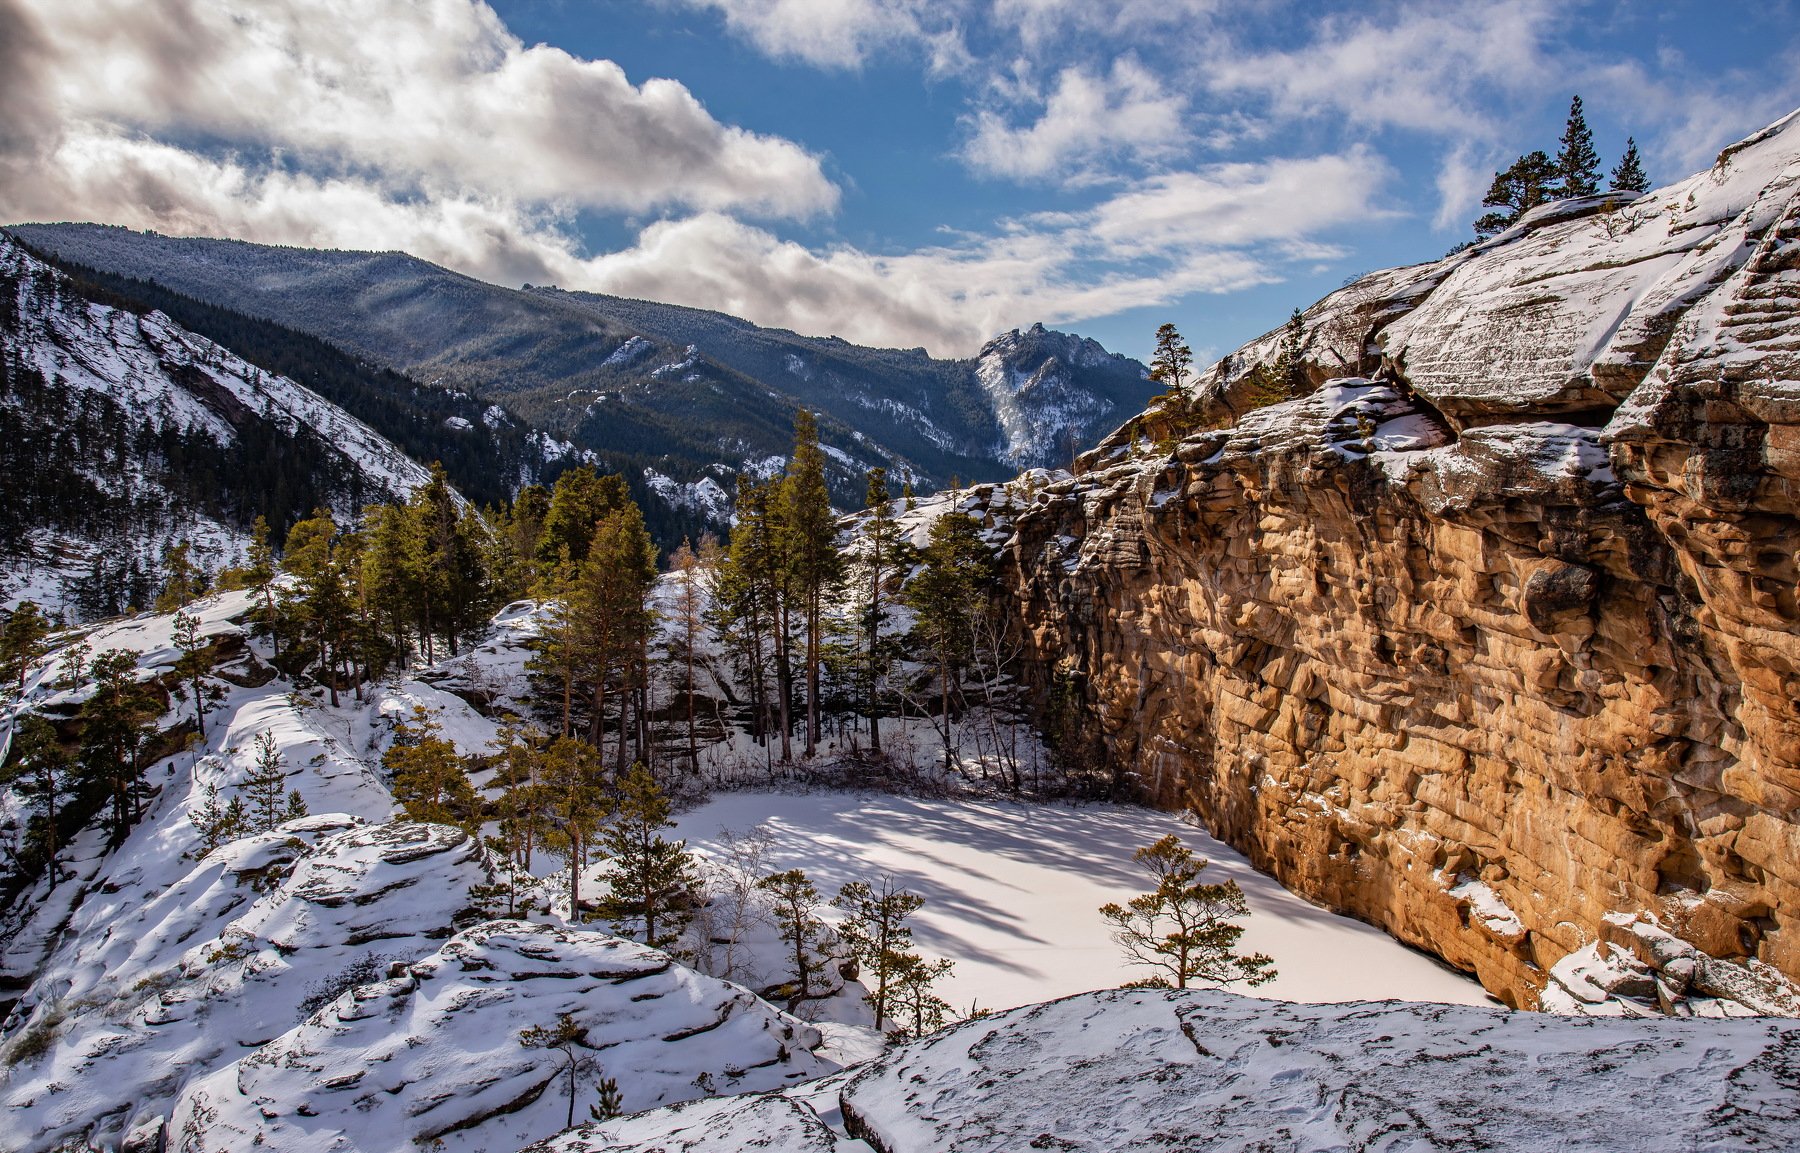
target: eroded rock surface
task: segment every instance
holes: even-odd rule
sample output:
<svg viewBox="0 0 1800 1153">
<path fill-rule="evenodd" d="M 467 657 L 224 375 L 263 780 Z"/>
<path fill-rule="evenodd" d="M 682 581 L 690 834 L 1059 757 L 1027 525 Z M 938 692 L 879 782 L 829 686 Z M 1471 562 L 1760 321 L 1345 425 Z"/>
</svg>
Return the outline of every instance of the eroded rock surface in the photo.
<svg viewBox="0 0 1800 1153">
<path fill-rule="evenodd" d="M 530 1027 L 554 1028 L 564 1013 L 585 1033 L 576 1047 L 575 1117 L 586 1119 L 602 1075 L 616 1077 L 628 1113 L 709 1095 L 782 1088 L 836 1069 L 811 1052 L 821 1041 L 816 1029 L 771 1008 L 746 990 L 676 965 L 666 954 L 611 935 L 517 921 L 491 921 L 462 932 L 395 978 L 355 988 L 290 1031 L 186 1088 L 171 1117 L 171 1132 L 194 1147 L 309 1152 L 325 1149 L 377 1153 L 419 1147 L 448 1150 L 511 1149 L 563 1130 L 569 1114 L 567 1059 L 560 1050 L 522 1045 L 520 1031 Z"/>
<path fill-rule="evenodd" d="M 1716 168 L 1646 198 L 1553 205 L 1488 243 L 1433 265 L 1377 274 L 1309 309 L 1308 366 L 1314 378 L 1369 372 L 1170 444 L 1167 416 L 1152 410 L 1084 459 L 1078 482 L 1054 488 L 1017 518 L 1006 567 L 1043 689 L 1059 685 L 1078 703 L 1103 755 L 1161 803 L 1193 806 L 1212 828 L 1301 894 L 1366 919 L 1469 970 L 1512 1005 L 1535 1006 L 1553 965 L 1602 939 L 1607 914 L 1648 912 L 1703 953 L 1800 977 L 1800 615 L 1796 608 L 1800 497 L 1800 123 L 1793 116 L 1722 154 Z M 1275 333 L 1215 366 L 1195 407 L 1213 418 L 1237 409 L 1236 381 L 1277 346 Z"/>
</svg>

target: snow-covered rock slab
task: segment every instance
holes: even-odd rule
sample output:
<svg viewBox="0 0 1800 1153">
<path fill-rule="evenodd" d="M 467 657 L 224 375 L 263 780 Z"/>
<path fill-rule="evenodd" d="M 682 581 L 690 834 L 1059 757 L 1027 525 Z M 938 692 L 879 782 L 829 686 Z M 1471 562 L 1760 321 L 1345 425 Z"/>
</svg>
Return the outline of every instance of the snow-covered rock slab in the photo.
<svg viewBox="0 0 1800 1153">
<path fill-rule="evenodd" d="M 583 1126 L 531 1147 L 524 1153 L 734 1153 L 763 1149 L 785 1153 L 862 1153 L 870 1148 L 864 1142 L 842 1138 L 805 1105 L 774 1093 L 690 1102 L 602 1124 Z"/>
<path fill-rule="evenodd" d="M 4 1086 L 0 1148 L 55 1148 L 59 1140 L 87 1133 L 104 1142 L 165 1115 L 188 1079 L 294 1027 L 307 994 L 370 955 L 404 963 L 432 953 L 470 904 L 469 889 L 487 878 L 480 848 L 465 834 L 445 826 L 405 823 L 344 828 L 354 817 L 307 817 L 270 833 L 223 845 L 146 906 L 106 927 L 56 970 L 64 976 L 32 986 L 5 1057 L 20 1058 L 17 1046 L 36 1035 L 47 1045 L 42 1056 L 18 1059 Z"/>
<path fill-rule="evenodd" d="M 841 1096 L 846 1127 L 883 1153 L 1010 1153 L 1033 1148 L 1114 1153 L 1124 1150 L 1290 1151 L 1470 1149 L 1597 1151 L 1788 1150 L 1800 1145 L 1800 1022 L 1772 1019 L 1718 1021 L 1569 1019 L 1497 1010 L 1390 1002 L 1329 1006 L 1275 1003 L 1218 992 L 1118 990 L 1088 994 L 974 1021 L 893 1051 L 855 1076 Z"/>
<path fill-rule="evenodd" d="M 556 1050 L 523 1046 L 520 1031 L 533 1026 L 554 1027 L 563 1013 L 587 1032 L 576 1077 L 576 1117 L 586 1118 L 601 1076 L 616 1078 L 625 1110 L 638 1111 L 704 1096 L 779 1088 L 830 1072 L 836 1067 L 810 1052 L 821 1042 L 817 1030 L 773 1009 L 742 988 L 684 969 L 659 951 L 604 934 L 515 921 L 492 921 L 459 934 L 403 976 L 356 989 L 277 1039 L 189 1087 L 174 1110 L 170 1130 L 197 1149 L 246 1148 L 304 1153 L 359 1150 L 375 1153 L 418 1147 L 456 1151 L 513 1149 L 565 1129 L 569 1111 L 565 1057 Z"/>
</svg>

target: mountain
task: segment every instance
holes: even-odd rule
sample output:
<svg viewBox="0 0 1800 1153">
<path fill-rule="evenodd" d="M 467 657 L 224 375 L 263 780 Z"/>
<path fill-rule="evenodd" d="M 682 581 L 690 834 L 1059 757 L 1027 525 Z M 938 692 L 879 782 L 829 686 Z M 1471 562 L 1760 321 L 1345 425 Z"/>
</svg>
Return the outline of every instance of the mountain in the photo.
<svg viewBox="0 0 1800 1153">
<path fill-rule="evenodd" d="M 506 290 L 401 254 L 303 250 L 231 241 L 175 238 L 95 225 L 17 225 L 12 233 L 70 267 L 110 277 L 109 288 L 129 294 L 134 280 L 318 337 L 369 363 L 500 404 L 553 436 L 566 439 L 655 492 L 671 507 L 724 519 L 716 492 L 729 495 L 738 474 L 764 474 L 791 450 L 793 414 L 802 405 L 822 413 L 821 436 L 833 452 L 833 497 L 845 508 L 861 507 L 865 469 L 879 464 L 926 491 L 962 480 L 998 480 L 1027 465 L 1065 463 L 1141 405 L 1151 391 L 1142 366 L 1086 340 L 1037 328 L 1003 335 L 970 360 L 936 360 L 919 350 L 882 350 L 762 328 L 721 313 L 544 288 Z"/>
<path fill-rule="evenodd" d="M 1307 382 L 1286 400 L 1270 393 L 1271 369 L 1289 335 L 1278 329 L 1214 364 L 1192 396 L 1136 416 L 1015 517 L 1005 553 L 1007 582 L 1038 690 L 1078 703 L 1067 739 L 1150 797 L 1187 808 L 1294 891 L 1367 920 L 1467 971 L 1512 1005 L 1687 1013 L 1711 957 L 1771 980 L 1800 977 L 1800 424 L 1800 112 L 1723 151 L 1710 169 L 1649 195 L 1610 194 L 1548 204 L 1488 241 L 1430 264 L 1370 274 L 1304 311 L 1299 345 Z"/>
<path fill-rule="evenodd" d="M 0 475 L 7 477 L 5 499 L 0 501 L 0 566 L 9 603 L 28 597 L 86 620 L 148 603 L 160 585 L 161 553 L 173 541 L 190 541 L 193 562 L 215 569 L 240 559 L 253 519 L 264 514 L 277 534 L 318 506 L 350 516 L 368 502 L 399 500 L 426 481 L 428 473 L 399 447 L 316 392 L 257 366 L 155 312 L 108 303 L 0 234 L 0 405 L 8 435 L 0 438 Z"/>
</svg>

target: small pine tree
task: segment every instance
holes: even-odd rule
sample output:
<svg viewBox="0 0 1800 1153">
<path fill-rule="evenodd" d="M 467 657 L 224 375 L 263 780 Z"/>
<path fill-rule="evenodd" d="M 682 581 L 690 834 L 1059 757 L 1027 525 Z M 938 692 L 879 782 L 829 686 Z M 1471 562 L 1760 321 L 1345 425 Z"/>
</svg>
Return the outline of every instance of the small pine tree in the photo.
<svg viewBox="0 0 1800 1153">
<path fill-rule="evenodd" d="M 827 930 L 816 914 L 822 899 L 815 886 L 802 869 L 792 869 L 764 876 L 757 887 L 771 895 L 778 932 L 792 954 L 792 981 L 787 986 L 789 1012 L 795 1011 L 802 1002 L 813 996 L 813 977 L 824 963 L 821 954 Z"/>
<path fill-rule="evenodd" d="M 590 1118 L 596 1122 L 602 1122 L 616 1118 L 624 1114 L 623 1097 L 616 1079 L 606 1075 L 602 1069 L 597 1079 L 598 1102 L 589 1106 Z"/>
<path fill-rule="evenodd" d="M 954 962 L 947 959 L 928 960 L 913 953 L 901 953 L 892 958 L 891 989 L 895 1018 L 902 1023 L 899 1031 L 901 1040 L 913 1040 L 943 1027 L 951 1013 L 951 1007 L 936 991 L 936 984 L 954 970 Z"/>
<path fill-rule="evenodd" d="M 1498 210 L 1484 215 L 1475 222 L 1477 238 L 1485 239 L 1501 232 L 1515 224 L 1527 211 L 1549 201 L 1559 169 L 1547 154 L 1540 150 L 1519 157 L 1508 169 L 1495 173 L 1494 179 L 1483 201 L 1483 205 Z"/>
<path fill-rule="evenodd" d="M 200 618 L 184 611 L 177 611 L 173 620 L 173 638 L 175 646 L 182 654 L 175 664 L 175 671 L 193 697 L 196 729 L 201 741 L 205 740 L 205 717 L 212 704 L 204 679 L 212 664 L 209 654 L 212 643 L 210 639 L 200 633 Z"/>
<path fill-rule="evenodd" d="M 1173 323 L 1164 323 L 1157 330 L 1154 350 L 1150 366 L 1150 379 L 1163 385 L 1165 390 L 1161 398 L 1166 406 L 1184 412 L 1189 402 L 1186 386 L 1192 363 L 1192 354 Z"/>
<path fill-rule="evenodd" d="M 1182 845 L 1176 836 L 1169 835 L 1136 852 L 1133 859 L 1156 880 L 1156 889 L 1133 898 L 1124 906 L 1109 902 L 1099 911 L 1114 927 L 1114 939 L 1126 953 L 1128 963 L 1161 971 L 1141 984 L 1185 989 L 1194 981 L 1214 987 L 1242 982 L 1255 987 L 1275 978 L 1272 960 L 1265 955 L 1232 952 L 1244 929 L 1237 921 L 1249 913 L 1247 902 L 1234 880 L 1208 885 L 1199 879 L 1209 863 Z"/>
<path fill-rule="evenodd" d="M 286 821 L 306 815 L 306 807 L 297 790 L 287 790 L 285 759 L 271 731 L 263 731 L 255 737 L 255 766 L 241 787 L 244 796 L 248 799 L 247 816 L 249 831 L 259 833 L 271 831 Z"/>
<path fill-rule="evenodd" d="M 427 708 L 415 705 L 411 721 L 397 725 L 395 743 L 383 754 L 382 765 L 393 774 L 393 796 L 410 820 L 452 825 L 474 834 L 480 825 L 481 803 L 453 743 L 442 737 Z"/>
<path fill-rule="evenodd" d="M 586 1028 L 575 1023 L 571 1015 L 565 1012 L 560 1014 L 555 1025 L 550 1027 L 532 1026 L 521 1031 L 518 1042 L 526 1048 L 551 1050 L 561 1054 L 566 1064 L 568 1112 L 566 1127 L 573 1127 L 577 1073 L 583 1057 L 576 1050 L 588 1048 Z"/>
<path fill-rule="evenodd" d="M 204 799 L 200 806 L 189 810 L 188 819 L 200 836 L 201 848 L 192 854 L 196 859 L 203 858 L 221 846 L 245 836 L 251 831 L 250 820 L 240 797 L 233 796 L 228 802 L 221 802 L 217 784 L 209 784 L 205 790 Z"/>
<path fill-rule="evenodd" d="M 571 736 L 555 739 L 545 751 L 542 764 L 542 822 L 538 827 L 541 844 L 547 851 L 566 860 L 570 875 L 569 884 L 570 922 L 581 921 L 580 878 L 587 865 L 592 840 L 611 812 L 611 803 L 603 788 L 604 778 L 599 751 L 591 744 Z"/>
<path fill-rule="evenodd" d="M 618 798 L 613 820 L 601 833 L 601 842 L 611 860 L 601 914 L 615 922 L 641 929 L 643 942 L 657 948 L 671 947 L 691 919 L 700 886 L 693 856 L 686 851 L 686 841 L 667 841 L 660 830 L 673 827 L 670 803 L 645 765 L 635 763 L 618 784 Z"/>
<path fill-rule="evenodd" d="M 837 932 L 851 955 L 875 983 L 867 998 L 875 1016 L 875 1028 L 880 1029 L 889 1015 L 893 980 L 906 962 L 913 933 L 905 921 L 925 903 L 921 896 L 896 887 L 892 877 L 883 877 L 878 888 L 861 881 L 845 883 L 831 903 L 846 915 Z"/>
<path fill-rule="evenodd" d="M 77 796 L 71 772 L 72 759 L 62 745 L 52 724 L 40 715 L 26 714 L 17 720 L 12 739 L 13 768 L 18 774 L 11 783 L 30 814 L 27 833 L 31 849 L 42 858 L 48 870 L 52 889 L 59 879 L 58 856 L 61 845 L 61 825 L 66 804 Z"/>
<path fill-rule="evenodd" d="M 153 605 L 159 613 L 175 610 L 197 598 L 205 591 L 206 575 L 191 561 L 191 543 L 186 540 L 166 544 L 162 552 L 162 564 L 166 580 Z"/>
<path fill-rule="evenodd" d="M 1593 147 L 1593 138 L 1585 120 L 1581 98 L 1577 94 L 1573 99 L 1556 160 L 1556 176 L 1560 184 L 1560 196 L 1569 198 L 1592 195 L 1599 190 L 1600 160 Z"/>
<path fill-rule="evenodd" d="M 84 780 L 111 795 L 110 842 L 115 846 L 122 843 L 138 812 L 144 766 L 143 757 L 163 707 L 147 685 L 137 679 L 138 655 L 133 651 L 114 649 L 96 655 L 86 669 L 92 683 L 92 692 L 81 708 L 82 729 L 80 763 Z"/>
<path fill-rule="evenodd" d="M 1628 137 L 1627 146 L 1619 165 L 1612 170 L 1610 188 L 1614 190 L 1640 193 L 1647 192 L 1649 188 L 1649 181 L 1642 167 L 1639 151 L 1634 138 Z"/>
<path fill-rule="evenodd" d="M 26 600 L 21 602 L 8 616 L 4 627 L 0 629 L 0 678 L 16 696 L 22 695 L 28 670 L 48 651 L 45 642 L 50 630 L 49 622 L 34 601 Z"/>
</svg>

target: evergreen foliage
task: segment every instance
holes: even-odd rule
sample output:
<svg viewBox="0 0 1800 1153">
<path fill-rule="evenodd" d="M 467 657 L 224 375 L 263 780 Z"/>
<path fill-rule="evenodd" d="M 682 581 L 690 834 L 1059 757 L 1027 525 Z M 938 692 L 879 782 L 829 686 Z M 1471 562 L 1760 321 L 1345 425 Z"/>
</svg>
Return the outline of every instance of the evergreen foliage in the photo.
<svg viewBox="0 0 1800 1153">
<path fill-rule="evenodd" d="M 947 511 L 932 524 L 920 569 L 904 589 L 903 598 L 916 615 L 912 638 L 933 657 L 938 670 L 939 706 L 947 767 L 955 762 L 956 751 L 951 739 L 952 706 L 960 691 L 961 671 L 973 656 L 977 618 L 989 609 L 994 577 L 991 552 L 981 539 L 979 527 L 972 517 L 957 511 Z"/>
<path fill-rule="evenodd" d="M 880 1030 L 890 1015 L 895 979 L 918 959 L 911 954 L 912 929 L 904 922 L 924 904 L 923 897 L 896 887 L 892 877 L 883 877 L 877 887 L 857 880 L 845 884 L 831 903 L 846 915 L 837 932 L 848 951 L 875 984 L 866 997 L 875 1016 L 875 1027 Z"/>
<path fill-rule="evenodd" d="M 612 800 L 605 788 L 605 776 L 599 753 L 591 743 L 565 736 L 552 741 L 543 755 L 542 772 L 541 847 L 564 861 L 569 871 L 569 921 L 581 922 L 580 877 L 586 867 L 593 840 L 613 810 Z"/>
<path fill-rule="evenodd" d="M 1619 164 L 1612 170 L 1610 188 L 1614 190 L 1642 193 L 1649 190 L 1649 180 L 1642 167 L 1641 158 L 1634 138 L 1628 137 L 1627 146 Z"/>
<path fill-rule="evenodd" d="M 662 830 L 673 827 L 670 802 L 646 766 L 635 764 L 618 780 L 616 805 L 611 820 L 600 833 L 601 845 L 610 859 L 606 878 L 607 892 L 601 903 L 601 914 L 652 947 L 671 948 L 691 920 L 700 888 L 695 861 L 682 840 L 670 841 L 662 836 Z"/>
<path fill-rule="evenodd" d="M 577 1072 L 583 1058 L 576 1050 L 589 1048 L 586 1027 L 577 1025 L 570 1014 L 562 1012 L 554 1026 L 530 1026 L 519 1034 L 520 1044 L 527 1048 L 538 1048 L 554 1051 L 562 1055 L 566 1065 L 568 1112 L 565 1128 L 573 1127 Z"/>
<path fill-rule="evenodd" d="M 1476 220 L 1475 227 L 1477 236 L 1485 239 L 1513 226 L 1529 210 L 1549 201 L 1555 193 L 1558 168 L 1547 154 L 1540 150 L 1523 155 L 1507 169 L 1496 173 L 1482 204 L 1495 209 Z"/>
<path fill-rule="evenodd" d="M 1560 197 L 1569 198 L 1593 195 L 1599 190 L 1600 164 L 1599 158 L 1593 147 L 1592 133 L 1586 124 L 1581 97 L 1577 95 L 1572 98 L 1571 106 L 1555 163 Z"/>
<path fill-rule="evenodd" d="M 1244 928 L 1236 922 L 1250 912 L 1236 881 L 1208 884 L 1200 879 L 1209 862 L 1195 855 L 1172 834 L 1134 852 L 1133 859 L 1149 873 L 1157 887 L 1121 905 L 1110 902 L 1099 911 L 1114 927 L 1114 939 L 1124 950 L 1129 964 L 1150 967 L 1158 972 L 1140 984 L 1186 988 L 1192 983 L 1220 987 L 1242 982 L 1255 987 L 1276 977 L 1270 957 L 1233 952 Z"/>
<path fill-rule="evenodd" d="M 825 608 L 843 576 L 843 561 L 837 545 L 836 523 L 825 478 L 824 454 L 819 444 L 814 414 L 802 409 L 795 416 L 795 447 L 780 490 L 774 543 L 789 593 L 797 603 L 804 640 L 803 663 L 805 698 L 804 756 L 813 757 L 820 739 L 819 691 L 826 627 Z"/>
<path fill-rule="evenodd" d="M 28 671 L 48 652 L 46 640 L 50 632 L 50 623 L 35 601 L 24 600 L 7 616 L 4 626 L 0 628 L 0 681 L 15 697 L 23 694 Z"/>
<path fill-rule="evenodd" d="M 149 686 L 137 678 L 137 653 L 113 648 L 94 656 L 86 671 L 92 691 L 80 710 L 81 734 L 79 765 L 88 791 L 103 792 L 110 802 L 109 841 L 114 847 L 122 843 L 132 823 L 141 815 L 142 779 L 155 722 L 163 707 Z"/>
<path fill-rule="evenodd" d="M 248 801 L 245 810 L 248 831 L 254 833 L 269 832 L 288 821 L 307 816 L 307 807 L 297 790 L 288 790 L 285 760 L 272 732 L 264 731 L 256 735 L 254 767 L 241 788 L 241 793 Z"/>
<path fill-rule="evenodd" d="M 424 706 L 414 706 L 411 719 L 396 726 L 395 741 L 383 755 L 382 764 L 393 777 L 392 793 L 408 819 L 457 826 L 475 836 L 483 816 L 481 800 L 468 777 L 462 760 L 453 743 L 443 737 L 435 721 Z"/>
<path fill-rule="evenodd" d="M 792 980 L 770 992 L 772 996 L 786 995 L 788 1012 L 795 1012 L 801 1004 L 815 995 L 814 978 L 825 962 L 823 954 L 829 932 L 816 914 L 823 899 L 804 870 L 791 869 L 763 876 L 758 882 L 758 888 L 767 893 L 772 903 L 778 932 L 792 959 Z"/>
</svg>

